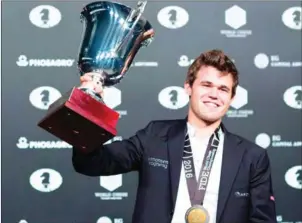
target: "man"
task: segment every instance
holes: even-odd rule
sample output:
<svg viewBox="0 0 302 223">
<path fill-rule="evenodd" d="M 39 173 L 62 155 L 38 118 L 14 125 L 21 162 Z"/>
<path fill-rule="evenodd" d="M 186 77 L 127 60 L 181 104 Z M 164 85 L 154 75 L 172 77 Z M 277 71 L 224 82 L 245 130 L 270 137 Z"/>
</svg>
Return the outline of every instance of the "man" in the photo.
<svg viewBox="0 0 302 223">
<path fill-rule="evenodd" d="M 176 120 L 162 120 L 152 121 L 144 128 L 128 139 L 101 146 L 89 154 L 85 154 L 74 148 L 73 153 L 73 164 L 76 171 L 82 174 L 90 176 L 112 175 L 134 171 L 139 171 L 139 182 L 135 209 L 133 215 L 133 223 L 185 223 L 185 217 L 193 222 L 193 217 L 197 217 L 210 219 L 210 223 L 276 223 L 276 218 L 269 159 L 266 151 L 250 141 L 228 131 L 221 121 L 234 98 L 238 81 L 238 71 L 229 57 L 219 50 L 212 50 L 203 53 L 193 62 L 188 71 L 184 87 L 190 98 L 187 118 Z M 91 73 L 81 77 L 82 86 L 93 88 L 97 87 L 91 82 Z M 102 89 L 95 89 L 98 93 L 103 94 Z M 197 181 L 201 175 L 201 181 Z"/>
</svg>

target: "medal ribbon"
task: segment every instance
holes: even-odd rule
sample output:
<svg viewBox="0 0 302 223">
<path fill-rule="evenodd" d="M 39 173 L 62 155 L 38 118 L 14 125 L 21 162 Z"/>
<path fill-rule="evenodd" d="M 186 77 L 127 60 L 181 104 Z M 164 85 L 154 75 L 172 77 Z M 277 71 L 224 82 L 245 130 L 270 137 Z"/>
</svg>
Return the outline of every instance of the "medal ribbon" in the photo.
<svg viewBox="0 0 302 223">
<path fill-rule="evenodd" d="M 219 144 L 220 140 L 219 139 L 219 132 L 220 128 L 219 126 L 211 136 L 206 150 L 201 169 L 198 182 L 197 183 L 194 164 L 193 155 L 190 143 L 188 132 L 185 137 L 184 150 L 183 159 L 183 163 L 185 172 L 185 176 L 189 193 L 191 204 L 192 206 L 198 204 L 203 205 L 206 189 L 208 184 L 209 178 L 214 160 Z"/>
</svg>

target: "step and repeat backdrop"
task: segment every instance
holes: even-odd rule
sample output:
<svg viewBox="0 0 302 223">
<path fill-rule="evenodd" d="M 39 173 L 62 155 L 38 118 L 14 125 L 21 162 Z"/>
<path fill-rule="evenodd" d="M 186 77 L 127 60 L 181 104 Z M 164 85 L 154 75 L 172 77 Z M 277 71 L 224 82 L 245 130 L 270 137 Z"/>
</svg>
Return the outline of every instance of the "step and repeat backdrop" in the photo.
<svg viewBox="0 0 302 223">
<path fill-rule="evenodd" d="M 132 135 L 151 120 L 181 118 L 185 116 L 188 108 L 188 99 L 183 92 L 183 84 L 188 67 L 201 52 L 216 48 L 224 50 L 235 62 L 240 72 L 240 82 L 236 98 L 224 120 L 228 129 L 258 144 L 268 151 L 271 161 L 278 222 L 302 223 L 302 167 L 301 161 L 302 151 L 301 126 L 302 120 L 301 47 L 301 1 L 148 1 L 144 15 L 155 29 L 155 38 L 149 47 L 140 50 L 126 76 L 121 82 L 105 92 L 107 105 L 119 112 L 118 135 L 112 140 L 121 140 Z M 83 29 L 79 15 L 84 5 L 91 1 L 21 1 L 2 1 L 2 87 L 2 137 L 1 142 L 2 164 L 2 193 L 1 206 L 3 223 L 130 223 L 135 202 L 138 177 L 137 172 L 105 177 L 88 177 L 76 173 L 71 164 L 71 146 L 36 126 L 40 119 L 45 115 L 49 105 L 79 83 L 79 74 L 77 68 L 77 56 Z M 137 1 L 118 1 L 131 7 L 136 6 Z"/>
</svg>

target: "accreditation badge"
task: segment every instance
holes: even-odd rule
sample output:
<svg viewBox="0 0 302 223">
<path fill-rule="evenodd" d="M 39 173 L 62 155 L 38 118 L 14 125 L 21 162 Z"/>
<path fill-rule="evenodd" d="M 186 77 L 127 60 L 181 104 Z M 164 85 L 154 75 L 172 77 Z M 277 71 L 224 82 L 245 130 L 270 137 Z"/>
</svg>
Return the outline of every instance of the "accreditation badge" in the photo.
<svg viewBox="0 0 302 223">
<path fill-rule="evenodd" d="M 195 205 L 191 207 L 187 210 L 187 211 L 185 215 L 185 219 L 186 223 L 209 223 L 210 217 L 208 211 L 201 205 Z"/>
</svg>

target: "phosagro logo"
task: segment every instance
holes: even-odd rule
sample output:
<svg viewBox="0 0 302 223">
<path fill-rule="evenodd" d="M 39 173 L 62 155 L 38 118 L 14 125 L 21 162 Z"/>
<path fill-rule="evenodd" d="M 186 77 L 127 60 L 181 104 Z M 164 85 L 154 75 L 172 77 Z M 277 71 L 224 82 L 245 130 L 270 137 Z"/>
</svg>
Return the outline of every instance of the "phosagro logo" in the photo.
<svg viewBox="0 0 302 223">
<path fill-rule="evenodd" d="M 40 28 L 51 28 L 57 25 L 58 25 L 61 20 L 62 17 L 60 11 L 56 8 L 54 6 L 48 5 L 41 5 L 32 9 L 30 13 L 29 14 L 29 19 L 33 25 L 34 25 Z"/>
<path fill-rule="evenodd" d="M 296 30 L 301 30 L 302 28 L 302 8 L 301 6 L 297 7 L 293 7 L 289 8 L 283 12 L 282 16 L 282 20 L 285 26 L 286 25 L 288 28 Z"/>
<path fill-rule="evenodd" d="M 21 137 L 17 140 L 19 141 L 16 143 L 17 148 L 26 150 L 35 149 L 47 150 L 50 149 L 71 149 L 72 147 L 71 145 L 64 141 L 35 141 L 29 140 L 25 137 Z"/>
<path fill-rule="evenodd" d="M 16 63 L 19 67 L 59 67 L 69 67 L 73 66 L 74 62 L 74 59 L 28 59 L 27 56 L 23 55 L 20 55 L 17 60 Z"/>
<path fill-rule="evenodd" d="M 61 93 L 56 89 L 52 87 L 48 86 L 42 86 L 35 89 L 31 92 L 29 96 L 29 100 L 33 106 L 39 109 L 43 110 L 47 110 L 51 104 L 61 97 Z"/>
<path fill-rule="evenodd" d="M 42 168 L 44 169 L 35 170 L 30 177 L 30 183 L 33 188 L 41 192 L 51 192 L 57 190 L 61 185 L 63 181 L 62 177 L 59 172 L 56 171 L 52 169 L 46 168 Z"/>
<path fill-rule="evenodd" d="M 292 86 L 284 92 L 283 98 L 285 103 L 290 107 L 294 108 L 295 109 L 302 109 L 302 86 Z"/>
<path fill-rule="evenodd" d="M 158 13 L 157 18 L 160 24 L 165 27 L 171 29 L 176 29 L 180 28 L 184 26 L 188 23 L 189 19 L 189 15 L 187 11 L 184 9 L 178 6 L 169 6 L 162 8 Z"/>
<path fill-rule="evenodd" d="M 298 189 L 302 189 L 302 166 L 300 165 L 296 165 L 298 166 L 294 166 L 288 170 L 285 174 L 285 180 L 287 184 L 293 188 Z"/>
<path fill-rule="evenodd" d="M 184 55 L 181 55 L 178 61 L 178 65 L 181 67 L 187 67 L 191 65 L 194 61 L 194 59 L 189 59 L 188 56 Z"/>
<path fill-rule="evenodd" d="M 175 110 L 178 109 L 185 107 L 188 103 L 189 101 L 189 97 L 186 93 L 183 87 L 176 86 L 165 87 L 160 93 L 159 92 L 158 99 L 161 105 L 169 109 Z"/>
</svg>

